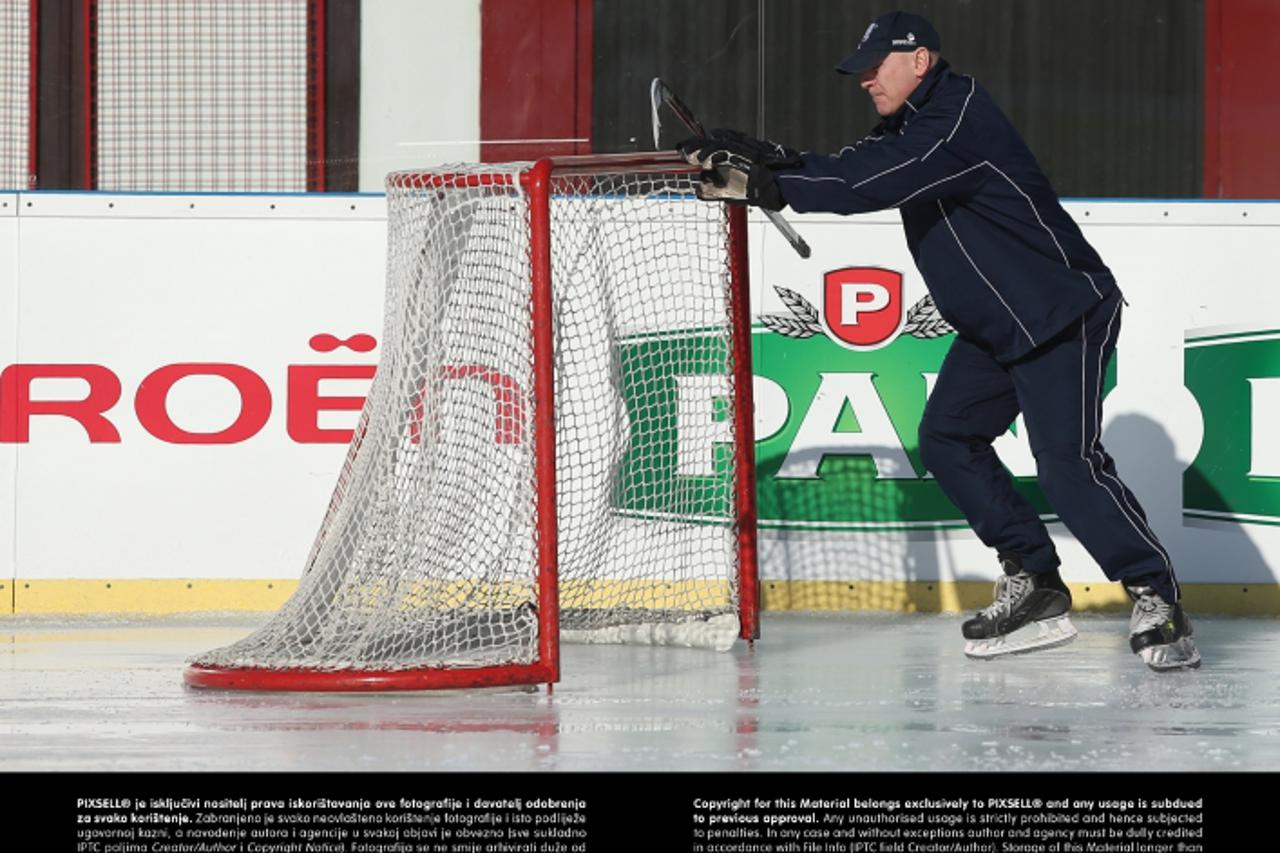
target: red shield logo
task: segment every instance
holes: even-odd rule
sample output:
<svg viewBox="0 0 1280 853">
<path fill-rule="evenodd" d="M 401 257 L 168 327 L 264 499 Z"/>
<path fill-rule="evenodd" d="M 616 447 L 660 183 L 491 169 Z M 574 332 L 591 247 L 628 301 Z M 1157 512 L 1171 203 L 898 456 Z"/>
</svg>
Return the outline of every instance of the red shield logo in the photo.
<svg viewBox="0 0 1280 853">
<path fill-rule="evenodd" d="M 824 301 L 823 320 L 830 337 L 847 348 L 858 350 L 876 349 L 891 342 L 900 330 L 905 318 L 903 306 L 903 273 L 876 267 L 847 267 L 826 273 L 824 277 Z"/>
</svg>

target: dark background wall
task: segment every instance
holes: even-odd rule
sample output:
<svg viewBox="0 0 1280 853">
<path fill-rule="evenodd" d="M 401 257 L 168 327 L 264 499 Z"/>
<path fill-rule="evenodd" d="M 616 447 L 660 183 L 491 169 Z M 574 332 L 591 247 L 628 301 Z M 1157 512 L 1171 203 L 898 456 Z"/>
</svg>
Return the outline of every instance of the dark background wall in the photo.
<svg viewBox="0 0 1280 853">
<path fill-rule="evenodd" d="M 974 74 L 1011 116 L 1063 195 L 1198 197 L 1202 184 L 1204 2 L 1195 0 L 920 0 L 909 7 L 931 19 L 943 37 L 943 53 L 956 70 Z M 854 48 L 871 19 L 900 6 L 890 0 L 652 0 L 594 0 L 594 142 L 597 151 L 622 151 L 651 145 L 646 95 L 648 79 L 661 75 L 710 126 L 737 127 L 807 150 L 835 150 L 861 136 L 878 120 L 855 80 L 833 72 L 834 65 Z"/>
<path fill-rule="evenodd" d="M 1280 0 L 913 0 L 910 7 L 934 20 L 953 68 L 977 76 L 1010 115 L 1063 195 L 1079 197 L 1280 198 L 1280 79 L 1274 58 L 1280 49 Z M 833 72 L 833 65 L 853 48 L 871 19 L 897 6 L 895 0 L 482 0 L 481 157 L 492 160 L 527 159 L 548 155 L 645 149 L 651 145 L 647 84 L 658 75 L 677 89 L 711 127 L 731 126 L 809 150 L 834 150 L 864 134 L 877 119 L 855 81 Z M 49 189 L 93 187 L 92 63 L 86 63 L 84 11 L 95 3 L 35 0 L 40 23 L 32 60 L 38 69 L 34 135 L 36 186 Z M 324 12 L 323 119 L 317 152 L 327 190 L 353 190 L 359 163 L 360 10 L 363 0 L 310 0 Z M 668 117 L 665 145 L 683 135 Z"/>
<path fill-rule="evenodd" d="M 97 0 L 35 0 L 37 38 L 30 60 L 37 70 L 32 189 L 96 189 L 96 97 L 97 66 L 96 47 Z M 361 0 L 308 0 L 308 111 L 307 143 L 308 177 L 306 189 L 351 192 L 357 189 L 359 169 L 360 43 Z M 253 98 L 253 92 L 237 91 L 226 94 L 228 98 Z M 160 126 L 136 129 L 137 136 L 160 132 Z M 216 33 L 216 11 L 203 23 Z M 199 133 L 195 128 L 168 128 L 170 133 Z M 242 190 L 253 191 L 263 188 L 246 184 Z"/>
</svg>

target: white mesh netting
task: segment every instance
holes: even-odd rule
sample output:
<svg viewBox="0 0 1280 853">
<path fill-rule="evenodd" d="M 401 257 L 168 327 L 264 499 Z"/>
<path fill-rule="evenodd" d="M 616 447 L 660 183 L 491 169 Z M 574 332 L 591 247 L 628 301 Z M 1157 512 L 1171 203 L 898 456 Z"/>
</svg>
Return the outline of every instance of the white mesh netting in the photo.
<svg viewBox="0 0 1280 853">
<path fill-rule="evenodd" d="M 29 184 L 31 61 L 32 46 L 30 21 L 32 0 L 0 0 L 0 190 L 26 190 Z"/>
<path fill-rule="evenodd" d="M 308 186 L 308 152 L 309 140 L 308 85 L 309 63 L 316 61 L 308 30 L 309 0 L 185 0 L 181 3 L 140 0 L 98 0 L 96 7 L 96 39 L 97 189 L 116 191 L 229 191 L 298 192 L 317 188 Z"/>
<path fill-rule="evenodd" d="M 382 358 L 359 427 L 299 589 L 265 627 L 246 639 L 195 660 L 195 666 L 382 670 L 471 667 L 526 663 L 538 656 L 538 528 L 534 436 L 534 363 L 531 297 L 529 200 L 515 166 L 456 167 L 431 175 L 409 172 L 390 177 L 388 282 Z M 727 224 L 723 206 L 695 201 L 689 176 L 673 173 L 555 178 L 551 213 L 560 630 L 563 638 L 581 641 L 678 643 L 726 648 L 738 634 L 738 570 L 735 504 Z M 461 186 L 481 174 L 498 176 L 484 186 Z"/>
</svg>

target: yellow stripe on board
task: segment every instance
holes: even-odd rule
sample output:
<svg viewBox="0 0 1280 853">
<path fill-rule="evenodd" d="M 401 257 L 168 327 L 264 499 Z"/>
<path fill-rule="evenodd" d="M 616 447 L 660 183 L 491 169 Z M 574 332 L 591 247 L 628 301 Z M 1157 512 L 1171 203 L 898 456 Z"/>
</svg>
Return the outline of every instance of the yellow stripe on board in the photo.
<svg viewBox="0 0 1280 853">
<path fill-rule="evenodd" d="M 881 610 L 924 613 L 959 612 L 981 609 L 992 602 L 993 584 L 989 582 L 859 581 L 766 581 L 761 584 L 764 610 Z M 1280 616 L 1280 585 L 1200 584 L 1183 583 L 1182 587 L 1184 606 L 1190 614 L 1202 613 L 1257 616 Z M 1098 583 L 1068 583 L 1073 597 L 1073 612 L 1127 612 L 1133 605 L 1118 583 L 1104 582 Z"/>
<path fill-rule="evenodd" d="M 0 580 L 0 615 L 109 614 L 167 614 L 232 611 L 275 611 L 297 587 L 297 580 L 21 580 L 15 581 Z M 991 604 L 992 583 L 984 582 L 872 581 L 765 581 L 761 583 L 763 608 L 768 611 L 807 610 L 838 611 L 873 610 L 928 613 L 972 611 Z M 669 585 L 638 582 L 608 582 L 587 596 L 582 588 L 565 590 L 563 605 L 594 608 L 619 605 L 680 610 L 724 592 L 723 585 L 702 580 Z M 1280 585 L 1183 584 L 1184 602 L 1189 613 L 1280 617 Z M 1071 583 L 1075 612 L 1126 612 L 1131 605 L 1118 583 Z M 450 607 L 460 604 L 455 590 Z M 472 599 L 465 606 L 475 606 L 480 600 Z M 376 601 L 377 591 L 368 596 Z"/>
<path fill-rule="evenodd" d="M 81 580 L 62 580 L 18 580 L 14 585 L 12 612 L 16 615 L 71 614 L 143 614 L 154 615 L 201 612 L 237 611 L 276 611 L 297 587 L 297 580 Z"/>
<path fill-rule="evenodd" d="M 601 609 L 618 606 L 646 609 L 687 610 L 713 609 L 731 600 L 731 586 L 724 581 L 698 579 L 671 583 L 648 581 L 605 581 L 595 582 L 573 581 L 560 584 L 560 605 L 561 609 L 574 608 Z"/>
</svg>

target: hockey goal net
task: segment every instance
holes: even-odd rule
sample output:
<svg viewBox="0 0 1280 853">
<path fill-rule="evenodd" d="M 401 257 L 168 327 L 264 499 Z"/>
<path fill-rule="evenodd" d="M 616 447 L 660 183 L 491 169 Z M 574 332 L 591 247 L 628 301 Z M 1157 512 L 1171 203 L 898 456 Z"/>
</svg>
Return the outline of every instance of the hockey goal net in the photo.
<svg viewBox="0 0 1280 853">
<path fill-rule="evenodd" d="M 559 641 L 660 643 L 721 648 L 757 635 L 750 359 L 744 210 L 695 200 L 696 173 L 672 154 L 569 157 L 523 164 L 471 166 L 392 174 L 387 183 L 389 248 L 386 316 L 380 365 L 298 590 L 264 627 L 241 641 L 193 659 L 184 676 L 188 684 L 204 687 L 319 690 L 406 689 L 553 682 L 559 679 Z"/>
</svg>

